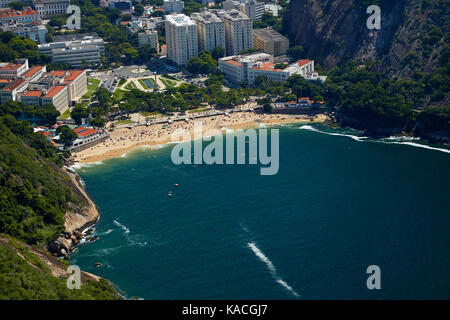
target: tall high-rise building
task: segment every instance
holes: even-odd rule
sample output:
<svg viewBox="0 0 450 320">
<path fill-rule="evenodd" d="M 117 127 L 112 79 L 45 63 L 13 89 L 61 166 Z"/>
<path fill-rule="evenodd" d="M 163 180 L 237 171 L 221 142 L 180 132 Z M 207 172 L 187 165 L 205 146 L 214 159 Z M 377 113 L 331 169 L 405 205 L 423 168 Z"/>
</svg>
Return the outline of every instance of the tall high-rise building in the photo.
<svg viewBox="0 0 450 320">
<path fill-rule="evenodd" d="M 217 47 L 226 48 L 225 39 L 225 25 L 223 21 L 212 12 L 207 10 L 200 11 L 202 12 L 192 14 L 191 18 L 196 21 L 197 25 L 198 45 L 200 51 L 211 51 Z"/>
<path fill-rule="evenodd" d="M 146 30 L 143 32 L 138 33 L 138 42 L 140 47 L 147 45 L 151 45 L 149 46 L 157 51 L 158 49 L 158 34 L 156 30 Z"/>
<path fill-rule="evenodd" d="M 167 58 L 179 65 L 184 65 L 190 58 L 198 56 L 198 44 L 196 23 L 189 17 L 183 14 L 178 14 L 174 15 L 167 15 L 165 22 L 166 43 L 167 49 Z"/>
<path fill-rule="evenodd" d="M 246 14 L 251 20 L 260 20 L 265 10 L 265 3 L 254 0 L 226 0 L 223 4 L 223 8 L 225 11 L 229 11 L 233 9 L 239 10 Z"/>
<path fill-rule="evenodd" d="M 183 11 L 184 5 L 184 1 L 180 0 L 164 0 L 164 13 L 167 14 L 176 13 L 180 13 Z"/>
<path fill-rule="evenodd" d="M 217 12 L 220 18 L 224 21 L 225 27 L 226 53 L 228 56 L 240 54 L 244 50 L 251 49 L 253 44 L 252 33 L 252 22 L 250 18 L 242 12 L 235 9 L 231 9 L 233 10 L 227 11 L 220 10 Z"/>
<path fill-rule="evenodd" d="M 244 1 L 241 1 L 240 8 L 240 10 L 246 14 L 251 20 L 261 20 L 262 15 L 264 14 L 265 8 L 265 3 L 263 2 L 259 2 L 255 0 L 248 0 Z"/>
</svg>

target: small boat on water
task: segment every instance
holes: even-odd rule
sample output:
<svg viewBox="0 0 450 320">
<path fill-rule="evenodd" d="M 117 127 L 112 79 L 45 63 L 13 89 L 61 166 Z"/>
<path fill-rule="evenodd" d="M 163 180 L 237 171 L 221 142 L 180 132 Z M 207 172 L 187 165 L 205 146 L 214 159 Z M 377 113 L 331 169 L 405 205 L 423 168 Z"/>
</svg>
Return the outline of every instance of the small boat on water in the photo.
<svg viewBox="0 0 450 320">
<path fill-rule="evenodd" d="M 173 186 L 178 187 L 180 185 L 177 183 Z"/>
</svg>

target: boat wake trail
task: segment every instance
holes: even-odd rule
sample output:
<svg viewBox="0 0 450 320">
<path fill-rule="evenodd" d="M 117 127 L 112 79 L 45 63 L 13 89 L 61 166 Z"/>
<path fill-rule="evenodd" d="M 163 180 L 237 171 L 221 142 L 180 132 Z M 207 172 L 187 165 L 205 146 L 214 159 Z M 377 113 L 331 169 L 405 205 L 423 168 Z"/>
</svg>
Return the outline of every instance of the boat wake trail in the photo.
<svg viewBox="0 0 450 320">
<path fill-rule="evenodd" d="M 300 127 L 299 128 L 299 129 L 312 131 L 324 134 L 336 136 L 341 136 L 350 138 L 357 141 L 362 141 L 365 139 L 367 139 L 367 137 L 361 136 L 352 135 L 348 134 L 337 133 L 322 131 L 315 128 L 309 125 L 304 125 Z"/>
<path fill-rule="evenodd" d="M 127 234 L 131 231 L 128 228 L 119 222 L 115 220 L 112 222 L 117 226 L 121 228 L 124 232 L 125 233 Z"/>
<path fill-rule="evenodd" d="M 254 242 L 250 242 L 249 241 L 248 246 L 253 252 L 261 261 L 265 263 L 275 281 L 286 289 L 295 296 L 299 298 L 299 294 L 289 285 L 279 276 L 275 267 L 269 258 L 258 248 Z"/>
</svg>

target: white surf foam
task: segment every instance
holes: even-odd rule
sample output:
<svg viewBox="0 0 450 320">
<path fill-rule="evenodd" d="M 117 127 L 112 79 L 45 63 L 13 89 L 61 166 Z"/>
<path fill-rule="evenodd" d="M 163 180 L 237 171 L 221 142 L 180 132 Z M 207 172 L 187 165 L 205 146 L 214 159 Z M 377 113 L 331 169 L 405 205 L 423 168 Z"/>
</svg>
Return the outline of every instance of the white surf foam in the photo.
<svg viewBox="0 0 450 320">
<path fill-rule="evenodd" d="M 80 169 L 84 168 L 88 168 L 100 165 L 104 164 L 103 163 L 102 161 L 97 161 L 99 162 L 83 163 L 76 163 L 68 167 L 70 169 L 74 171 Z"/>
<path fill-rule="evenodd" d="M 416 141 L 420 140 L 420 138 L 419 137 L 403 136 L 389 136 L 391 137 L 384 138 L 381 140 L 388 141 L 399 142 Z"/>
<path fill-rule="evenodd" d="M 427 145 L 411 142 L 387 142 L 390 144 L 396 144 L 407 145 L 415 147 L 438 151 L 446 153 L 450 153 L 450 149 L 441 148 L 433 147 Z"/>
<path fill-rule="evenodd" d="M 299 294 L 289 285 L 284 281 L 285 280 L 280 279 L 275 280 L 284 287 L 294 295 L 297 297 L 299 297 Z"/>
<path fill-rule="evenodd" d="M 292 294 L 297 297 L 299 297 L 299 294 L 285 281 L 279 276 L 275 267 L 271 260 L 258 248 L 254 242 L 250 242 L 249 241 L 248 246 L 253 252 L 261 261 L 265 263 L 275 281 L 286 289 Z"/>
<path fill-rule="evenodd" d="M 121 228 L 124 232 L 128 234 L 131 231 L 128 228 L 119 222 L 115 220 L 113 220 L 113 223 L 117 226 Z"/>
<path fill-rule="evenodd" d="M 270 270 L 272 274 L 276 274 L 276 269 L 272 262 L 268 259 L 260 249 L 252 242 L 250 243 L 248 243 L 248 245 L 258 258 L 267 265 L 268 269 Z"/>
<path fill-rule="evenodd" d="M 368 138 L 366 137 L 358 136 L 354 135 L 337 133 L 329 132 L 322 131 L 315 128 L 309 125 L 304 125 L 298 128 L 300 129 L 312 131 L 319 133 L 335 136 L 340 136 L 347 137 L 360 142 Z"/>
</svg>

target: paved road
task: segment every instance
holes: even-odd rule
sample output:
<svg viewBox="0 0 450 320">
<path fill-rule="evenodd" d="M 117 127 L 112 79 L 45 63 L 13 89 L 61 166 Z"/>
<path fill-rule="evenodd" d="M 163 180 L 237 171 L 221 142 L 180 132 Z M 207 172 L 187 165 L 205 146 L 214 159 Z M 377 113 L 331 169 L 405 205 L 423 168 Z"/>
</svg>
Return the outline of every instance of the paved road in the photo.
<svg viewBox="0 0 450 320">
<path fill-rule="evenodd" d="M 174 122 L 179 121 L 185 121 L 187 117 L 190 119 L 188 120 L 207 117 L 223 115 L 228 113 L 243 112 L 247 112 L 255 110 L 261 108 L 259 105 L 255 107 L 248 107 L 239 109 L 227 110 L 216 110 L 208 112 L 201 113 L 195 114 L 179 115 L 170 117 L 166 117 L 161 119 L 149 121 L 148 122 L 150 125 L 157 124 L 162 124 L 167 123 L 170 121 Z M 147 122 L 125 125 L 116 128 L 126 128 L 132 126 L 132 127 L 145 126 L 147 125 Z"/>
</svg>

